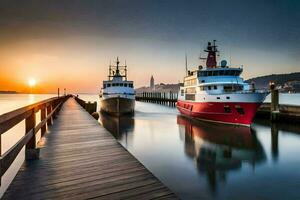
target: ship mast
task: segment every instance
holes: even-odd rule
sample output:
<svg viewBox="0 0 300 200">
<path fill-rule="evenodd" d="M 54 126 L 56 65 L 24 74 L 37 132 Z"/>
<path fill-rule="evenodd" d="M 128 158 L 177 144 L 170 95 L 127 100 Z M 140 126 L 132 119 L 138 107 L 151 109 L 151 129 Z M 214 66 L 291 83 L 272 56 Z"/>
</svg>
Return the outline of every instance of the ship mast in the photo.
<svg viewBox="0 0 300 200">
<path fill-rule="evenodd" d="M 119 73 L 119 62 L 120 64 L 118 57 L 117 58 L 116 65 L 117 63 L 116 70 L 116 76 L 117 76 L 121 75 Z"/>
<path fill-rule="evenodd" d="M 215 68 L 217 67 L 216 54 L 218 52 L 217 47 L 215 44 L 216 40 L 213 40 L 213 44 L 210 43 L 212 42 L 208 42 L 208 46 L 207 46 L 206 50 L 203 51 L 208 52 L 207 58 L 206 61 L 206 67 L 209 68 Z"/>
<path fill-rule="evenodd" d="M 109 80 L 114 77 L 118 77 L 125 78 L 126 82 L 127 80 L 127 69 L 126 60 L 125 62 L 125 66 L 119 66 L 120 62 L 117 56 L 116 64 L 115 66 L 109 65 Z"/>
</svg>

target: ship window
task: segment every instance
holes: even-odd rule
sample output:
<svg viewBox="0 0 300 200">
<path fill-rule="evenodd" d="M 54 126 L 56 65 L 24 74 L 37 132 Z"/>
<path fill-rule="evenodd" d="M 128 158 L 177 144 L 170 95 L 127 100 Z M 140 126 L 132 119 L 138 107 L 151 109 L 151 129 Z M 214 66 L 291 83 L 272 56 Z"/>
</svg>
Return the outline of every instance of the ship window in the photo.
<svg viewBox="0 0 300 200">
<path fill-rule="evenodd" d="M 205 81 L 206 80 L 202 80 L 201 83 L 204 83 Z"/>
<path fill-rule="evenodd" d="M 211 86 L 208 86 L 208 90 L 211 90 Z"/>
<path fill-rule="evenodd" d="M 224 75 L 224 70 L 220 70 L 219 73 L 219 75 L 222 75 L 220 76 Z"/>
<path fill-rule="evenodd" d="M 229 95 L 228 97 L 227 95 L 226 99 L 230 99 Z"/>
<path fill-rule="evenodd" d="M 186 94 L 185 98 L 186 100 L 190 100 L 194 101 L 195 99 L 195 94 Z"/>
<path fill-rule="evenodd" d="M 207 76 L 212 76 L 212 71 L 208 71 L 207 74 L 208 72 Z"/>
<path fill-rule="evenodd" d="M 227 105 L 224 106 L 224 111 L 227 113 L 231 113 L 231 108 Z"/>
<path fill-rule="evenodd" d="M 215 91 L 217 88 L 217 86 L 216 85 L 213 86 L 214 88 Z"/>
<path fill-rule="evenodd" d="M 184 90 L 182 88 L 181 92 L 181 96 L 184 96 Z"/>
<path fill-rule="evenodd" d="M 197 93 L 196 92 L 196 88 L 194 87 L 190 88 L 186 88 L 186 93 L 193 94 Z"/>
<path fill-rule="evenodd" d="M 107 88 L 106 87 L 106 84 L 103 84 L 103 89 Z"/>
<path fill-rule="evenodd" d="M 123 83 L 120 83 L 120 86 L 123 86 Z"/>
<path fill-rule="evenodd" d="M 236 106 L 235 106 L 238 113 L 242 115 L 246 114 L 245 113 L 243 108 L 238 105 Z"/>
<path fill-rule="evenodd" d="M 207 76 L 207 71 L 204 71 L 203 74 L 203 76 Z"/>
<path fill-rule="evenodd" d="M 234 76 L 235 74 L 235 70 L 230 70 L 230 74 L 228 75 Z"/>
<path fill-rule="evenodd" d="M 218 71 L 213 71 L 213 76 L 218 76 Z"/>
<path fill-rule="evenodd" d="M 116 83 L 115 86 L 119 86 L 119 83 Z"/>
<path fill-rule="evenodd" d="M 110 87 L 112 85 L 110 84 L 106 84 L 106 87 Z"/>
<path fill-rule="evenodd" d="M 200 86 L 199 88 L 201 92 L 202 91 L 204 90 L 204 86 Z"/>
<path fill-rule="evenodd" d="M 225 74 L 223 75 L 229 75 L 230 74 L 229 70 L 225 70 Z"/>
<path fill-rule="evenodd" d="M 235 91 L 239 91 L 243 90 L 243 85 L 236 85 L 238 84 L 234 85 L 234 89 Z"/>
<path fill-rule="evenodd" d="M 116 84 L 114 83 L 112 83 L 112 87 L 116 86 Z"/>
<path fill-rule="evenodd" d="M 220 97 L 217 97 L 217 99 L 220 99 Z"/>
<path fill-rule="evenodd" d="M 231 92 L 232 90 L 232 86 L 230 85 L 224 85 L 224 91 L 227 92 Z"/>
<path fill-rule="evenodd" d="M 133 88 L 133 84 L 129 84 L 129 87 Z"/>
<path fill-rule="evenodd" d="M 127 83 L 124 83 L 124 87 L 127 87 Z"/>
</svg>

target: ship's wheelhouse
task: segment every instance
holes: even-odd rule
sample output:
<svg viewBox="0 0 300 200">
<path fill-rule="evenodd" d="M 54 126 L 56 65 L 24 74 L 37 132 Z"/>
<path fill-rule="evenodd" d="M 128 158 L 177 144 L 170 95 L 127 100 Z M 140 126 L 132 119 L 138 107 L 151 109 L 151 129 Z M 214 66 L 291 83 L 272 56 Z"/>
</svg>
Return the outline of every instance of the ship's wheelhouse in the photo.
<svg viewBox="0 0 300 200">
<path fill-rule="evenodd" d="M 112 87 L 124 87 L 133 88 L 133 82 L 131 81 L 127 82 L 119 82 L 121 83 L 117 82 L 116 83 L 114 82 L 104 82 L 103 85 L 103 89 L 109 88 Z"/>
<path fill-rule="evenodd" d="M 216 76 L 240 76 L 240 75 L 242 72 L 242 68 L 211 68 L 213 69 L 200 70 L 198 71 L 197 76 L 197 77 L 201 77 Z"/>
<path fill-rule="evenodd" d="M 125 66 L 121 66 L 120 67 L 118 57 L 116 63 L 118 64 L 115 66 L 110 65 L 109 68 L 109 73 L 108 80 L 104 81 L 103 80 L 103 85 L 101 91 L 101 96 L 104 95 L 104 97 L 123 96 L 127 98 L 134 98 L 135 93 L 133 81 L 128 81 L 127 78 L 127 67 L 125 62 Z"/>
</svg>

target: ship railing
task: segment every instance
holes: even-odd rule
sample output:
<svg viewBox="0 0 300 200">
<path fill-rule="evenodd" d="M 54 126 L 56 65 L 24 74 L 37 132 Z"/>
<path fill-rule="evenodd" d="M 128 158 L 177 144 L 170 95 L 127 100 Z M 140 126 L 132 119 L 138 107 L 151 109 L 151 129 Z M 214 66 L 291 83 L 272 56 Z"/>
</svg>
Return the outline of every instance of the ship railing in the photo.
<svg viewBox="0 0 300 200">
<path fill-rule="evenodd" d="M 230 93 L 246 94 L 253 93 L 270 93 L 270 90 L 260 89 L 251 89 L 249 90 L 236 90 L 224 91 L 223 93 L 229 94 Z"/>
<path fill-rule="evenodd" d="M 106 97 L 118 97 L 129 98 L 127 97 L 132 98 L 136 95 L 133 93 L 104 93 L 103 96 Z"/>
</svg>

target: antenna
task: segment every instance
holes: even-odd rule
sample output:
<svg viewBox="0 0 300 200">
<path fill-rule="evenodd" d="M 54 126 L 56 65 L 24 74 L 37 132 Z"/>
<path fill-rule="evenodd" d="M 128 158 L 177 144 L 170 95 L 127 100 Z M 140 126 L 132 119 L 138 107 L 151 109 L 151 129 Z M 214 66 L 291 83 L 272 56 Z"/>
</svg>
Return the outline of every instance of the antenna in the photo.
<svg viewBox="0 0 300 200">
<path fill-rule="evenodd" d="M 232 67 L 232 63 L 231 50 L 231 44 L 230 46 L 229 53 L 229 57 L 230 67 Z"/>
<path fill-rule="evenodd" d="M 111 61 L 110 59 L 109 70 L 109 79 L 110 81 L 111 71 Z"/>
<path fill-rule="evenodd" d="M 125 79 L 127 82 L 127 68 L 126 59 L 125 61 L 125 70 L 124 68 L 125 72 Z"/>
<path fill-rule="evenodd" d="M 186 75 L 188 75 L 188 69 L 187 65 L 188 63 L 187 58 L 187 54 L 185 52 L 185 65 Z"/>
</svg>

